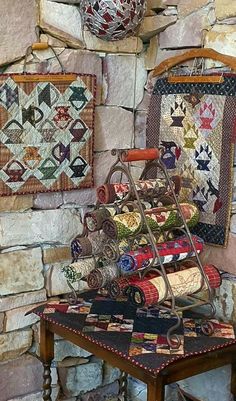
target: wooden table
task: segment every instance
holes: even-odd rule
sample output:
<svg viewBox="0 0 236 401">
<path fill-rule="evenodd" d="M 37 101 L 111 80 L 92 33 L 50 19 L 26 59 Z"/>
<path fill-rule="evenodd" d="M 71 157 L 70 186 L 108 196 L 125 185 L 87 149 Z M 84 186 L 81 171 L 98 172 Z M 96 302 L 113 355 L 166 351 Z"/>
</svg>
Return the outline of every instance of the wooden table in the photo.
<svg viewBox="0 0 236 401">
<path fill-rule="evenodd" d="M 51 401 L 51 385 L 50 366 L 51 362 L 54 357 L 54 333 L 91 353 L 112 365 L 120 369 L 123 373 L 122 393 L 124 394 L 124 399 L 127 399 L 126 388 L 126 373 L 142 381 L 147 384 L 147 401 L 164 401 L 165 389 L 165 385 L 229 364 L 232 364 L 232 370 L 231 391 L 236 397 L 236 340 L 227 341 L 217 346 L 214 344 L 209 351 L 207 350 L 190 353 L 183 357 L 174 359 L 162 366 L 156 371 L 148 369 L 146 365 L 136 361 L 135 358 L 125 356 L 118 349 L 121 344 L 114 344 L 117 348 L 116 352 L 108 345 L 96 340 L 96 337 L 91 337 L 82 331 L 78 331 L 77 315 L 61 313 L 57 311 L 57 315 L 44 314 L 42 306 L 33 311 L 40 316 L 40 356 L 44 366 L 44 370 L 43 401 Z M 156 362 L 158 362 L 159 355 L 155 353 Z M 116 333 L 117 337 L 122 336 L 122 333 Z"/>
</svg>

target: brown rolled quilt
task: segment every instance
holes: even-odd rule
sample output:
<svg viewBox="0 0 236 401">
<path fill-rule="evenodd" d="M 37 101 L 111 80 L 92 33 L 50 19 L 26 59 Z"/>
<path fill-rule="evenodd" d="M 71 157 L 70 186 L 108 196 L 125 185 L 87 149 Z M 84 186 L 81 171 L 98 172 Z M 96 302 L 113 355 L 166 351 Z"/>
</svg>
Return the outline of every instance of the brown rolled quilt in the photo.
<svg viewBox="0 0 236 401">
<path fill-rule="evenodd" d="M 109 238 L 121 240 L 129 237 L 135 235 L 142 230 L 143 234 L 146 232 L 146 228 L 142 226 L 142 220 L 140 212 L 128 212 L 130 213 L 119 214 L 111 218 L 105 219 L 102 226 L 104 232 Z M 175 227 L 181 227 L 183 223 L 178 211 L 173 204 L 169 206 L 153 208 L 153 209 L 145 210 L 146 219 L 152 231 L 165 231 Z M 188 226 L 192 227 L 197 224 L 199 217 L 199 212 L 197 206 L 192 203 L 181 203 L 180 206 L 184 217 Z"/>
<path fill-rule="evenodd" d="M 159 275 L 149 277 L 142 280 L 133 281 L 129 287 L 128 298 L 135 306 L 146 306 L 153 305 L 160 302 L 164 299 L 166 292 L 166 287 L 164 279 Z M 205 281 L 202 287 L 202 275 L 198 266 L 191 262 L 193 267 L 190 267 L 184 270 L 168 274 L 168 279 L 175 297 L 179 297 L 196 293 L 207 288 L 207 284 Z M 211 288 L 218 288 L 221 284 L 221 277 L 217 268 L 213 265 L 205 265 L 203 268 Z M 171 296 L 169 292 L 166 299 L 170 299 Z"/>
<path fill-rule="evenodd" d="M 102 185 L 98 187 L 96 192 L 98 201 L 102 204 L 107 204 L 112 203 L 116 201 L 122 200 L 130 193 L 129 199 L 135 199 L 134 191 L 133 191 L 131 186 L 128 182 L 126 183 L 111 183 Z M 135 183 L 135 187 L 140 197 L 149 195 L 153 197 L 164 195 L 170 195 L 170 190 L 167 184 L 166 179 L 162 178 L 156 178 L 158 179 L 142 180 L 137 180 Z M 180 176 L 175 176 L 171 178 L 174 189 L 176 194 L 178 194 L 180 190 L 181 186 L 181 180 Z"/>
<path fill-rule="evenodd" d="M 95 255 L 97 255 L 102 251 L 104 243 L 108 240 L 104 233 L 100 232 L 102 233 L 91 233 L 89 237 L 79 236 L 78 236 L 72 240 L 71 245 L 71 252 L 73 261 L 77 261 L 80 257 Z"/>
<path fill-rule="evenodd" d="M 92 289 L 97 289 L 102 288 L 105 286 L 112 280 L 118 276 L 118 268 L 116 264 L 111 264 L 109 265 L 97 268 L 91 271 L 87 278 L 88 287 Z"/>
<path fill-rule="evenodd" d="M 111 207 L 103 207 L 90 212 L 87 212 L 84 217 L 84 223 L 88 230 L 91 232 L 99 231 L 102 227 L 104 220 L 118 213 L 118 209 L 114 206 L 109 206 Z"/>
</svg>

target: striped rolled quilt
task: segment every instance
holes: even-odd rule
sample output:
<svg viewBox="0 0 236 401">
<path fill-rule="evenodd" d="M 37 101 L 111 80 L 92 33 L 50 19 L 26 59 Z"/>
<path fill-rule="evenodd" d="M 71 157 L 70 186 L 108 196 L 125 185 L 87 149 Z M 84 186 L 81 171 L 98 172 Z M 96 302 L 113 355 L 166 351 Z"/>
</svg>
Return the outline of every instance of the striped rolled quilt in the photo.
<svg viewBox="0 0 236 401">
<path fill-rule="evenodd" d="M 137 234 L 142 228 L 142 232 L 148 232 L 142 225 L 141 213 L 137 212 L 128 212 L 130 213 L 119 214 L 115 216 L 105 219 L 102 226 L 104 232 L 109 238 L 121 240 Z M 174 227 L 181 227 L 183 224 L 182 219 L 180 218 L 178 210 L 176 210 L 175 205 L 170 205 L 165 207 L 161 207 L 145 210 L 146 219 L 152 231 L 164 231 Z M 184 217 L 188 226 L 192 227 L 197 224 L 200 215 L 197 206 L 192 203 L 181 203 L 180 206 Z"/>
<path fill-rule="evenodd" d="M 102 288 L 107 285 L 110 281 L 117 277 L 119 273 L 118 268 L 116 264 L 111 264 L 109 265 L 97 268 L 91 271 L 87 278 L 87 283 L 89 288 L 93 289 L 97 289 Z"/>
<path fill-rule="evenodd" d="M 130 193 L 129 199 L 135 199 L 135 195 L 129 182 L 124 183 L 111 183 L 102 185 L 98 187 L 96 191 L 97 199 L 101 204 L 105 204 L 112 203 L 116 201 L 122 200 Z M 157 179 L 141 180 L 137 180 L 135 183 L 135 187 L 140 197 L 149 195 L 153 197 L 162 195 L 166 194 L 170 194 L 170 190 L 167 183 L 165 178 L 155 178 Z M 180 190 L 181 186 L 181 176 L 174 176 L 171 178 L 175 193 L 178 194 Z"/>
<path fill-rule="evenodd" d="M 156 275 L 156 277 L 146 277 L 146 279 L 133 281 L 129 287 L 128 296 L 130 302 L 135 305 L 140 307 L 152 305 L 160 302 L 164 299 L 166 292 L 166 286 L 164 280 L 161 276 Z M 194 266 L 194 262 L 187 262 L 192 263 L 192 267 L 188 267 L 187 269 L 167 274 L 174 297 L 179 297 L 196 293 L 207 288 L 206 282 L 205 281 L 202 287 L 202 277 L 201 272 L 198 266 Z M 221 277 L 217 268 L 213 265 L 210 264 L 203 267 L 205 273 L 208 279 L 209 284 L 211 288 L 218 288 L 221 284 Z M 167 295 L 167 299 L 171 298 L 170 292 Z"/>
<path fill-rule="evenodd" d="M 89 237 L 79 236 L 76 237 L 72 240 L 71 245 L 71 252 L 73 261 L 77 261 L 79 259 L 78 258 L 86 256 L 97 255 L 102 251 L 104 243 L 106 242 L 107 238 L 103 232 L 99 233 L 91 233 Z"/>
<path fill-rule="evenodd" d="M 186 236 L 182 236 L 174 240 L 161 243 L 157 243 L 157 249 L 159 253 L 160 259 L 163 264 L 169 263 L 189 258 L 195 255 L 195 253 L 188 237 Z M 151 246 L 146 246 L 129 252 L 121 256 L 118 262 L 119 269 L 124 272 L 130 272 L 145 268 L 152 262 L 155 257 L 155 254 Z M 198 254 L 203 250 L 203 241 L 199 236 L 192 235 L 192 239 Z M 158 264 L 158 260 L 154 263 Z"/>
<path fill-rule="evenodd" d="M 95 267 L 96 263 L 94 258 L 90 257 L 91 258 L 82 258 L 80 259 L 76 262 L 62 268 L 62 270 L 67 280 L 73 283 L 89 275 L 89 274 Z"/>
</svg>

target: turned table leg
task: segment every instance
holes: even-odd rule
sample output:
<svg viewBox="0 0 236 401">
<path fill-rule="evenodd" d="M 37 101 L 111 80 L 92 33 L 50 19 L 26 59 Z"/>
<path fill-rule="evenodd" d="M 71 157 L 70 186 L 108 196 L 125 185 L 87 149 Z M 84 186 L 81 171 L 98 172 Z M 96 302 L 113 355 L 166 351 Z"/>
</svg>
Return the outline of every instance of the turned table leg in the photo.
<svg viewBox="0 0 236 401">
<path fill-rule="evenodd" d="M 123 396 L 123 400 L 126 401 L 128 400 L 127 388 L 128 382 L 127 383 L 128 375 L 126 372 L 122 372 L 119 380 L 120 390 L 120 395 Z"/>
<path fill-rule="evenodd" d="M 164 401 L 165 395 L 165 386 L 161 377 L 157 377 L 155 381 L 149 382 L 147 386 L 147 401 Z"/>
<path fill-rule="evenodd" d="M 46 401 L 52 401 L 51 396 L 51 372 L 50 370 L 51 362 L 54 356 L 54 334 L 50 331 L 48 329 L 48 324 L 45 320 L 41 320 L 40 325 L 40 358 L 44 366 L 43 383 L 43 400 Z"/>
</svg>

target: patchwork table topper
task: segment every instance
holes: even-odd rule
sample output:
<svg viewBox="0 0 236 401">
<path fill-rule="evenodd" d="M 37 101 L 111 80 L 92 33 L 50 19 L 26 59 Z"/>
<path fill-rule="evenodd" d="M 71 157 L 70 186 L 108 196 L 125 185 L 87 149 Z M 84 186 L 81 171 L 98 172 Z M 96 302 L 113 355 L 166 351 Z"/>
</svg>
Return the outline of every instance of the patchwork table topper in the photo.
<svg viewBox="0 0 236 401">
<path fill-rule="evenodd" d="M 36 75 L 12 75 L 0 75 L 0 196 L 31 193 L 68 190 L 92 186 L 93 182 L 92 171 L 92 163 L 94 116 L 96 77 L 92 75 L 64 74 Z"/>
<path fill-rule="evenodd" d="M 158 79 L 155 84 L 150 104 L 147 128 L 147 147 L 163 146 L 162 160 L 171 174 L 179 174 L 182 178 L 182 188 L 180 194 L 180 199 L 187 199 L 193 201 L 198 207 L 201 213 L 199 222 L 192 232 L 203 238 L 206 243 L 221 245 L 226 245 L 228 233 L 231 204 L 232 170 L 233 160 L 233 149 L 235 140 L 236 76 L 224 76 L 224 82 L 219 84 L 209 83 L 182 83 L 172 84 L 166 79 Z"/>
<path fill-rule="evenodd" d="M 96 291 L 89 291 L 80 295 L 77 305 L 69 305 L 65 300 L 49 302 L 36 308 L 32 311 L 44 319 L 57 325 L 67 328 L 101 347 L 106 348 L 141 367 L 152 372 L 157 373 L 176 359 L 185 358 L 191 355 L 197 355 L 233 344 L 236 340 L 233 325 L 224 323 L 212 318 L 211 323 L 214 327 L 214 333 L 210 336 L 205 336 L 201 330 L 201 321 L 198 316 L 194 315 L 189 311 L 180 312 L 181 324 L 175 332 L 180 337 L 180 347 L 176 349 L 170 347 L 167 341 L 167 330 L 177 322 L 177 317 L 164 310 L 160 310 L 156 307 L 137 308 L 129 303 L 124 296 L 115 301 L 105 295 L 101 295 Z"/>
</svg>

